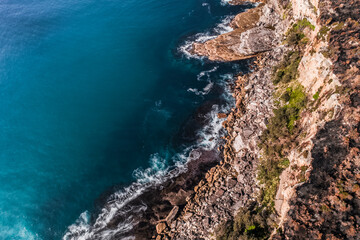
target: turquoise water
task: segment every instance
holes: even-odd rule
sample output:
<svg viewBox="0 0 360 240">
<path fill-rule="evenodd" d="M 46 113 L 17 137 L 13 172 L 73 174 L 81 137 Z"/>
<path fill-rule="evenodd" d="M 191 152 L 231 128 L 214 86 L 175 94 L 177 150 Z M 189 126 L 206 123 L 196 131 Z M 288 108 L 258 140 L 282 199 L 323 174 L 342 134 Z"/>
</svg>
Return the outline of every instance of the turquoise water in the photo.
<svg viewBox="0 0 360 240">
<path fill-rule="evenodd" d="M 239 7 L 222 6 L 219 0 L 188 1 L 174 0 L 113 0 L 101 1 L 81 0 L 77 1 L 63 0 L 3 0 L 0 4 L 0 205 L 0 239 L 61 239 L 67 229 L 85 210 L 94 211 L 105 197 L 116 190 L 133 182 L 135 169 L 149 167 L 149 159 L 157 155 L 167 159 L 193 141 L 181 136 L 182 127 L 201 104 L 219 95 L 199 73 L 212 69 L 216 66 L 196 59 L 187 59 L 178 49 L 187 41 L 187 37 L 206 30 L 221 22 L 224 17 L 239 11 Z M 207 75 L 228 73 L 234 70 L 231 65 L 225 65 Z M 210 87 L 198 95 L 190 89 L 202 89 L 206 86 Z M 215 84 L 222 79 L 214 77 Z"/>
</svg>

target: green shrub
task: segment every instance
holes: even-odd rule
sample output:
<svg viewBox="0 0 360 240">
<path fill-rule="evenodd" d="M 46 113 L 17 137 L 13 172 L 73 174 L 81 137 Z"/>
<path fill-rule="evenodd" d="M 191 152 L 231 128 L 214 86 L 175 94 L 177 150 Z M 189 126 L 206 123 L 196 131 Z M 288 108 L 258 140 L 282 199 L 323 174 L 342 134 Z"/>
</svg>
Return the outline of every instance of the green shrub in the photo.
<svg viewBox="0 0 360 240">
<path fill-rule="evenodd" d="M 313 99 L 316 100 L 319 98 L 319 91 L 317 92 L 313 95 Z"/>
<path fill-rule="evenodd" d="M 265 137 L 273 140 L 286 137 L 289 135 L 291 135 L 294 128 L 295 121 L 298 120 L 301 110 L 306 106 L 307 100 L 306 96 L 301 85 L 299 85 L 294 88 L 287 88 L 285 93 L 281 97 L 286 103 L 281 107 L 274 109 L 274 116 L 270 120 L 268 126 L 267 124 L 268 131 L 265 131 Z"/>
<path fill-rule="evenodd" d="M 331 48 L 327 48 L 319 52 L 326 58 L 331 58 L 332 54 L 333 56 L 333 50 Z"/>
<path fill-rule="evenodd" d="M 317 13 L 317 9 L 314 5 L 313 7 L 313 11 L 316 15 Z"/>
<path fill-rule="evenodd" d="M 297 23 L 293 24 L 291 28 L 287 31 L 286 36 L 286 43 L 290 45 L 293 45 L 302 46 L 307 44 L 308 40 L 303 32 L 307 27 L 314 31 L 315 27 L 315 26 L 310 23 L 306 18 L 301 19 L 303 20 L 298 20 Z"/>
<path fill-rule="evenodd" d="M 343 29 L 345 27 L 345 23 L 344 22 L 341 22 L 337 23 L 337 24 L 333 29 L 334 31 L 338 31 Z"/>
<path fill-rule="evenodd" d="M 296 122 L 299 118 L 302 110 L 307 104 L 307 98 L 303 88 L 300 84 L 295 85 L 291 87 L 287 87 L 280 97 L 282 104 L 280 102 L 278 105 L 273 111 L 274 115 L 269 121 L 266 129 L 260 138 L 260 142 L 259 146 L 263 151 L 264 158 L 261 161 L 258 168 L 258 180 L 262 185 L 259 200 L 263 206 L 265 206 L 272 210 L 274 209 L 274 201 L 278 187 L 279 182 L 279 178 L 283 170 L 287 168 L 290 164 L 289 159 L 285 158 L 292 144 L 294 144 L 294 138 L 293 134 L 297 131 Z M 274 80 L 275 84 L 281 83 L 284 84 L 292 82 L 296 79 L 298 73 L 297 69 L 301 58 L 299 52 L 290 52 L 279 65 L 275 73 Z"/>
<path fill-rule="evenodd" d="M 285 168 L 289 167 L 290 163 L 290 160 L 288 158 L 284 158 L 280 164 L 283 168 Z"/>
<path fill-rule="evenodd" d="M 300 172 L 301 170 L 299 180 L 300 182 L 304 182 L 306 181 L 306 177 L 305 174 L 308 168 L 309 167 L 304 165 L 300 167 Z"/>
<path fill-rule="evenodd" d="M 327 37 L 328 32 L 330 29 L 329 27 L 325 26 L 323 26 L 319 31 L 318 35 L 317 35 L 319 39 L 324 40 L 326 40 L 326 35 Z"/>
<path fill-rule="evenodd" d="M 322 204 L 320 208 L 322 212 L 330 212 L 331 211 L 329 207 L 325 204 Z"/>
<path fill-rule="evenodd" d="M 298 21 L 296 25 L 297 25 L 300 30 L 304 30 L 307 26 L 308 27 L 312 30 L 315 30 L 315 26 L 310 23 L 307 18 L 303 18 L 303 19 Z"/>
<path fill-rule="evenodd" d="M 260 189 L 259 201 L 263 207 L 268 207 L 268 209 L 273 210 L 274 208 L 274 201 L 276 194 L 279 182 L 279 178 L 284 168 L 280 166 L 280 165 L 275 158 L 269 158 L 261 161 L 260 165 L 258 167 L 258 178 L 259 182 L 264 186 Z"/>
<path fill-rule="evenodd" d="M 260 240 L 263 239 L 267 239 L 270 235 L 270 229 L 267 223 L 267 220 L 269 216 L 269 212 L 265 210 L 258 208 L 258 204 L 253 207 L 249 208 L 241 208 L 235 217 L 231 220 L 224 224 L 220 225 L 216 231 L 216 240 L 236 240 L 240 239 L 245 240 L 256 239 Z"/>
<path fill-rule="evenodd" d="M 283 83 L 288 83 L 297 78 L 298 74 L 298 67 L 301 60 L 301 56 L 299 51 L 291 51 L 285 56 L 283 61 L 277 66 L 275 73 L 274 80 L 273 79 L 274 84 Z"/>
<path fill-rule="evenodd" d="M 293 9 L 292 8 L 292 4 L 290 1 L 285 7 L 284 9 L 289 10 Z"/>
</svg>

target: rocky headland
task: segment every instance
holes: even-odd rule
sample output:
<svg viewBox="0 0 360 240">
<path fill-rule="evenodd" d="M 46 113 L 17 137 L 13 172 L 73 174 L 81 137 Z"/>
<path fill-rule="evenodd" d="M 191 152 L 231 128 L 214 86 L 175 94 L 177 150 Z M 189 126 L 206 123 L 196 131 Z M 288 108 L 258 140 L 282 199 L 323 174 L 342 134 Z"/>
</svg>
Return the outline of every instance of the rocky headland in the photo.
<svg viewBox="0 0 360 240">
<path fill-rule="evenodd" d="M 249 59 L 253 62 L 254 70 L 246 75 L 238 75 L 232 84 L 233 95 L 236 102 L 235 107 L 228 113 L 218 114 L 222 118 L 227 118 L 223 124 L 227 134 L 218 152 L 197 151 L 198 156 L 188 163 L 188 170 L 167 181 L 164 185 L 146 191 L 141 199 L 146 199 L 147 209 L 131 232 L 138 239 L 351 239 L 360 239 L 360 69 L 360 0 L 264 0 L 251 9 L 236 16 L 230 24 L 234 30 L 203 43 L 194 43 L 193 53 L 213 61 L 231 61 Z M 231 4 L 242 4 L 244 1 L 235 1 Z"/>
</svg>

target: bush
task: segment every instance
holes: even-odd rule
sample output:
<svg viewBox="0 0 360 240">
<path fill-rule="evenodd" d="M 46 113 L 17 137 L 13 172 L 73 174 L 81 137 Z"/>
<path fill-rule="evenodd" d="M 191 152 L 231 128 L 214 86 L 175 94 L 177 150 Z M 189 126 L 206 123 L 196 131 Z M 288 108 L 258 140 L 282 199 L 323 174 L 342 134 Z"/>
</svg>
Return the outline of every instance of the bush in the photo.
<svg viewBox="0 0 360 240">
<path fill-rule="evenodd" d="M 270 229 L 267 224 L 267 220 L 269 216 L 269 212 L 258 208 L 258 205 L 254 205 L 254 207 L 248 208 L 241 208 L 235 217 L 230 221 L 220 226 L 216 231 L 216 240 L 236 240 L 240 239 L 244 240 L 257 239 L 267 239 L 270 235 Z"/>
<path fill-rule="evenodd" d="M 334 53 L 333 49 L 329 48 L 327 48 L 319 52 L 326 58 L 331 58 L 334 54 Z"/>
<path fill-rule="evenodd" d="M 286 43 L 290 45 L 293 45 L 302 46 L 306 44 L 308 40 L 303 32 L 307 27 L 314 31 L 315 27 L 315 26 L 310 23 L 306 18 L 301 19 L 303 20 L 298 20 L 297 23 L 293 24 L 293 26 L 287 31 L 286 36 Z"/>
<path fill-rule="evenodd" d="M 283 61 L 280 63 L 276 69 L 275 73 L 274 80 L 273 79 L 274 84 L 283 83 L 288 83 L 291 81 L 296 79 L 298 74 L 298 68 L 301 58 L 300 52 L 298 51 L 291 51 L 285 56 Z"/>
<path fill-rule="evenodd" d="M 294 88 L 287 88 L 285 93 L 281 97 L 282 101 L 287 102 L 282 106 L 278 108 L 274 109 L 274 116 L 270 120 L 268 126 L 267 124 L 268 131 L 265 131 L 265 137 L 274 140 L 286 137 L 292 134 L 296 119 L 298 121 L 301 110 L 306 106 L 307 100 L 306 96 L 301 85 L 299 85 Z"/>
<path fill-rule="evenodd" d="M 319 98 L 319 91 L 317 92 L 313 95 L 313 99 L 316 100 Z"/>
<path fill-rule="evenodd" d="M 299 119 L 301 111 L 307 105 L 307 98 L 301 85 L 298 85 L 294 87 L 288 87 L 282 95 L 281 98 L 284 104 L 274 109 L 274 116 L 269 121 L 267 128 L 263 133 L 260 139 L 261 141 L 259 145 L 263 152 L 264 159 L 260 163 L 258 170 L 258 179 L 261 185 L 262 183 L 261 193 L 259 198 L 262 205 L 268 207 L 272 210 L 274 209 L 274 201 L 278 187 L 279 182 L 279 178 L 283 170 L 287 168 L 290 164 L 289 159 L 285 158 L 292 144 L 294 144 L 294 138 L 293 134 L 298 131 L 295 122 Z"/>
<path fill-rule="evenodd" d="M 327 37 L 328 32 L 330 29 L 329 27 L 325 26 L 323 26 L 319 31 L 318 35 L 317 35 L 319 39 L 324 40 L 326 40 L 326 35 Z"/>
<path fill-rule="evenodd" d="M 259 199 L 262 206 L 267 207 L 270 211 L 274 210 L 274 201 L 276 194 L 279 182 L 279 178 L 281 174 L 284 169 L 285 168 L 280 166 L 280 165 L 275 158 L 268 158 L 268 159 L 261 161 L 261 162 L 258 168 L 258 177 L 260 184 L 263 184 L 263 187 L 261 189 Z"/>
</svg>

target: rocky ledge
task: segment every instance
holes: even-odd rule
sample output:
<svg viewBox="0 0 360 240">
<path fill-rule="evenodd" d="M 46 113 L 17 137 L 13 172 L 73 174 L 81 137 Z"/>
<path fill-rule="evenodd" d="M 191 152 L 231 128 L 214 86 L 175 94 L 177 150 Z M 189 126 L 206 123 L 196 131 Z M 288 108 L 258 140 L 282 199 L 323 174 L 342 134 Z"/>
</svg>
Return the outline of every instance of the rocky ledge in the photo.
<svg viewBox="0 0 360 240">
<path fill-rule="evenodd" d="M 203 43 L 194 43 L 193 48 L 193 53 L 200 56 L 204 56 L 213 61 L 233 61 L 251 58 L 260 53 L 269 51 L 275 47 L 278 43 L 279 36 L 275 36 L 278 32 L 274 31 L 274 24 L 279 21 L 272 22 L 268 20 L 276 18 L 276 14 L 273 12 L 274 10 L 264 3 L 260 3 L 258 6 L 235 16 L 235 18 L 231 21 L 230 25 L 233 29 L 233 31 L 219 36 L 214 39 L 209 40 Z M 240 2 L 232 2 L 235 4 L 240 4 Z"/>
</svg>

